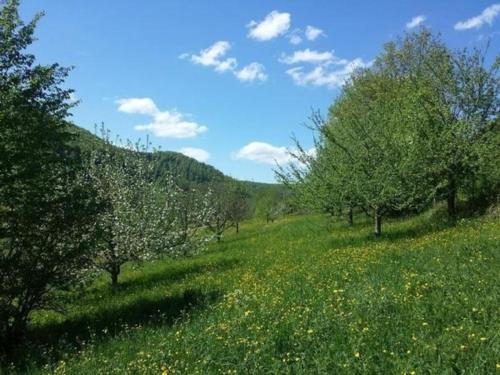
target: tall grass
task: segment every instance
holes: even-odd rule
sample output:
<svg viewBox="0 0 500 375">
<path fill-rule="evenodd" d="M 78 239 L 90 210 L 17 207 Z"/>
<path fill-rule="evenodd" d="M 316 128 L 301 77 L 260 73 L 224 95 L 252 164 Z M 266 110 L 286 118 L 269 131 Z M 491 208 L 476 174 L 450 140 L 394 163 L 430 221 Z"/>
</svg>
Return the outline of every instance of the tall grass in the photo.
<svg viewBox="0 0 500 375">
<path fill-rule="evenodd" d="M 214 244 L 205 254 L 191 259 L 158 261 L 125 270 L 120 287 L 115 291 L 110 288 L 106 279 L 99 280 L 82 294 L 69 294 L 65 304 L 66 314 L 45 313 L 36 315 L 29 344 L 13 364 L 4 366 L 4 372 L 98 374 L 153 373 L 382 373 L 495 373 L 500 367 L 500 284 L 499 221 L 493 218 L 464 220 L 454 227 L 436 225 L 429 214 L 410 219 L 389 221 L 385 226 L 385 234 L 377 240 L 371 236 L 371 223 L 360 221 L 353 228 L 316 216 L 290 217 L 269 225 L 258 222 L 245 223 L 239 235 L 229 234 L 221 244 Z"/>
</svg>

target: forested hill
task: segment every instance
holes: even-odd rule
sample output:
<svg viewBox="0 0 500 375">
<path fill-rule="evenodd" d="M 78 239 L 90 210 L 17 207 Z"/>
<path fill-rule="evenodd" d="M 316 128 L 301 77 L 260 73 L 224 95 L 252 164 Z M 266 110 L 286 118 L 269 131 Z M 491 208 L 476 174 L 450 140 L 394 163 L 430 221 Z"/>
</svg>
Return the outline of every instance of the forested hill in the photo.
<svg viewBox="0 0 500 375">
<path fill-rule="evenodd" d="M 158 151 L 158 160 L 155 172 L 157 178 L 161 178 L 168 172 L 172 174 L 180 184 L 185 185 L 195 184 L 196 185 L 223 181 L 232 178 L 225 175 L 213 166 L 203 163 L 177 152 L 169 151 Z M 83 150 L 88 150 L 91 146 L 103 142 L 100 138 L 91 132 L 75 125 L 70 125 L 70 131 L 77 135 L 76 144 Z M 242 181 L 252 195 L 259 195 L 268 190 L 281 190 L 283 186 L 276 184 L 271 184 L 248 181 Z"/>
</svg>

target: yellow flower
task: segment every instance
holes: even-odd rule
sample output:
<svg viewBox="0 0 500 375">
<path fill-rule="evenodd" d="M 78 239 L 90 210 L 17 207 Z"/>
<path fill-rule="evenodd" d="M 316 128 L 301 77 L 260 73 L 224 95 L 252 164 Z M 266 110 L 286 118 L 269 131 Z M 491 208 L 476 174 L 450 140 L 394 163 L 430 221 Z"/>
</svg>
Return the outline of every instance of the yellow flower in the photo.
<svg viewBox="0 0 500 375">
<path fill-rule="evenodd" d="M 360 353 L 358 352 L 357 352 L 353 355 L 357 358 L 361 357 L 360 356 Z"/>
</svg>

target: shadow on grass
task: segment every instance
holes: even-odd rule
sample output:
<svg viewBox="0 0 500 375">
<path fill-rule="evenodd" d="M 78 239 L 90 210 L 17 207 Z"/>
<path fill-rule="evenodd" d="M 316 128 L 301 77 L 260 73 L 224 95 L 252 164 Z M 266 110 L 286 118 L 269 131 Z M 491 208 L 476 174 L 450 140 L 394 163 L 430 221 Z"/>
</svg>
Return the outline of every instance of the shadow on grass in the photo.
<svg viewBox="0 0 500 375">
<path fill-rule="evenodd" d="M 162 298 L 149 299 L 145 298 L 136 300 L 132 303 L 102 309 L 97 312 L 60 323 L 50 324 L 32 329 L 29 333 L 26 344 L 18 350 L 14 358 L 8 360 L 15 364 L 17 369 L 21 369 L 40 365 L 47 362 L 54 363 L 59 360 L 62 354 L 78 350 L 85 343 L 90 341 L 94 343 L 128 332 L 135 327 L 144 326 L 169 326 L 180 320 L 188 313 L 206 308 L 220 299 L 223 293 L 219 290 L 214 290 L 206 292 L 198 289 L 187 289 L 178 295 L 166 296 Z"/>
<path fill-rule="evenodd" d="M 417 239 L 432 233 L 439 233 L 454 226 L 453 224 L 445 222 L 435 223 L 437 222 L 408 223 L 407 219 L 400 221 L 389 220 L 387 224 L 382 226 L 382 234 L 377 238 L 372 232 L 372 226 L 365 223 L 351 227 L 352 231 L 347 236 L 335 237 L 335 230 L 331 231 L 334 237 L 330 239 L 330 247 L 337 249 L 354 246 L 364 246 L 370 243 L 391 242 L 402 240 L 408 240 Z M 341 229 L 345 232 L 346 229 Z"/>
<path fill-rule="evenodd" d="M 114 293 L 124 293 L 128 294 L 131 290 L 139 289 L 143 289 L 156 286 L 156 285 L 168 283 L 170 286 L 172 282 L 181 280 L 189 276 L 210 272 L 220 272 L 237 266 L 240 261 L 236 258 L 225 259 L 215 262 L 200 263 L 190 264 L 188 263 L 172 265 L 172 267 L 167 266 L 153 272 L 142 273 L 127 279 L 119 283 L 118 287 L 114 291 Z"/>
<path fill-rule="evenodd" d="M 0 375 L 5 362 L 13 363 L 20 372 L 25 372 L 32 368 L 37 368 L 46 363 L 55 363 L 66 353 L 76 352 L 87 342 L 97 343 L 129 331 L 134 327 L 143 326 L 153 327 L 158 326 L 169 326 L 178 320 L 182 320 L 186 313 L 204 309 L 222 297 L 222 291 L 218 290 L 203 291 L 199 289 L 186 289 L 178 294 L 170 295 L 159 293 L 151 297 L 141 297 L 141 292 L 156 287 L 170 286 L 177 281 L 193 275 L 209 272 L 220 272 L 234 267 L 240 262 L 236 259 L 224 259 L 220 261 L 198 263 L 182 262 L 165 265 L 158 265 L 158 269 L 136 274 L 126 279 L 114 289 L 108 283 L 89 289 L 84 293 L 74 295 L 64 302 L 70 307 L 77 299 L 76 306 L 91 307 L 77 316 L 69 316 L 66 321 L 49 323 L 33 327 L 29 332 L 23 345 L 18 348 L 12 358 L 0 358 Z"/>
</svg>

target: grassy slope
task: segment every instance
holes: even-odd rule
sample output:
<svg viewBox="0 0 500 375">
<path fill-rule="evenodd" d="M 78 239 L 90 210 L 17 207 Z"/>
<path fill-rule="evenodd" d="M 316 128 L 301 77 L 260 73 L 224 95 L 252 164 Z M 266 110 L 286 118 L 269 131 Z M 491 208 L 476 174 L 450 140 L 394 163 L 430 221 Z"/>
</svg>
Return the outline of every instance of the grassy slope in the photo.
<svg viewBox="0 0 500 375">
<path fill-rule="evenodd" d="M 163 373 L 210 373 L 270 372 L 281 373 L 424 373 L 429 371 L 433 373 L 493 373 L 498 370 L 500 355 L 499 323 L 500 283 L 499 222 L 493 218 L 466 221 L 451 229 L 432 227 L 424 215 L 413 219 L 386 223 L 384 236 L 376 241 L 369 235 L 372 226 L 367 221 L 349 229 L 340 223 L 330 225 L 321 217 L 292 217 L 268 226 L 256 222 L 246 224 L 239 235 L 229 234 L 221 245 L 214 244 L 208 252 L 193 259 L 160 261 L 125 271 L 120 290 L 112 294 L 105 280 L 97 282 L 85 296 L 73 296 L 69 303 L 69 316 L 63 319 L 54 315 L 38 316 L 36 332 L 41 343 L 59 339 L 58 350 L 45 349 L 39 342 L 30 352 L 34 359 L 42 353 L 45 358 L 56 357 L 62 360 L 54 365 L 60 373 L 94 374 L 99 373 Z M 86 343 L 76 352 L 73 348 L 75 342 Z M 59 332 L 68 331 L 64 345 Z M 32 363 L 30 373 L 42 370 Z"/>
</svg>

